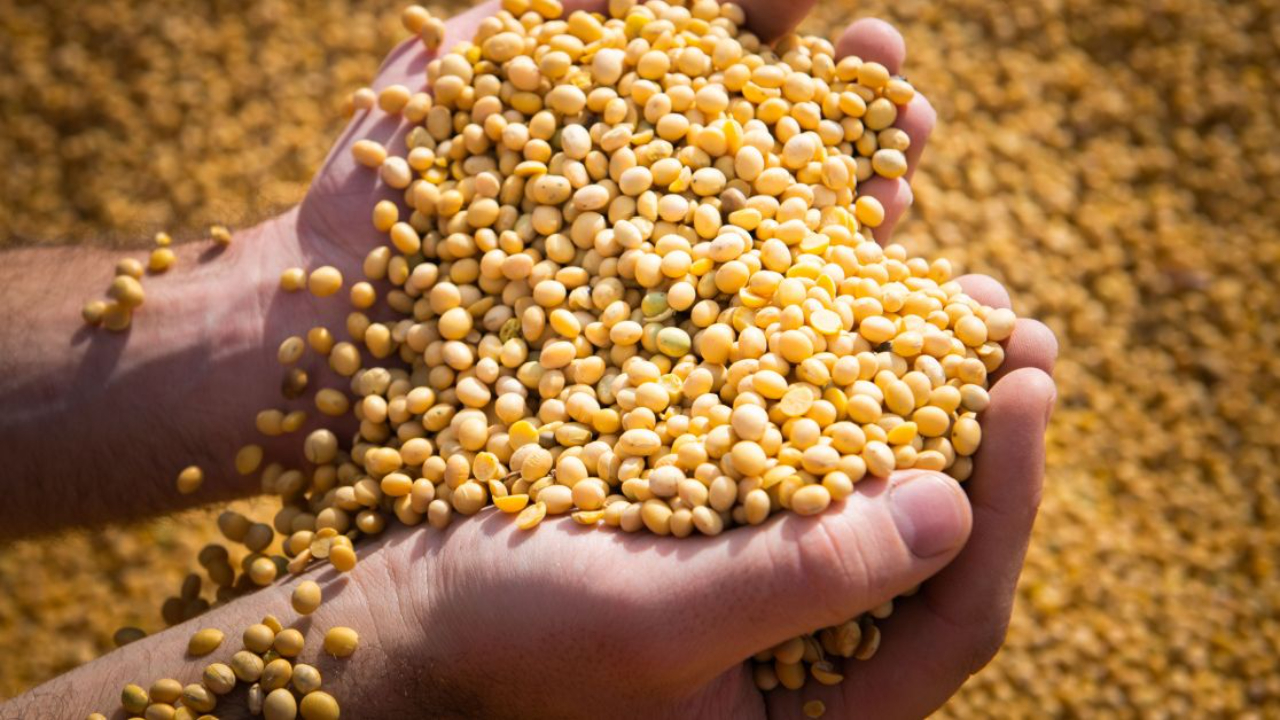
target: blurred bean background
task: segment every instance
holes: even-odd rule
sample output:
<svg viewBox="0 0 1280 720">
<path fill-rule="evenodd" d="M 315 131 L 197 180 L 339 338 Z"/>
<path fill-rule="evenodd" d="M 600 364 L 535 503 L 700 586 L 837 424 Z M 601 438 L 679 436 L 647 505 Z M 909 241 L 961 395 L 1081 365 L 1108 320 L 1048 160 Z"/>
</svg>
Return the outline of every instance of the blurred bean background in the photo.
<svg viewBox="0 0 1280 720">
<path fill-rule="evenodd" d="M 909 44 L 907 76 L 939 109 L 939 123 L 916 179 L 916 203 L 898 237 L 914 251 L 948 257 L 965 271 L 989 273 L 1009 286 L 1018 313 L 1043 319 L 1060 337 L 1058 409 L 1050 432 L 1048 484 L 1006 647 L 942 712 L 952 716 L 1274 716 L 1280 712 L 1280 498 L 1276 468 L 1280 453 L 1280 288 L 1280 150 L 1274 140 L 1280 114 L 1280 4 L 1274 0 L 1211 1 L 995 0 L 822 0 L 803 29 L 828 36 L 856 17 L 879 16 L 898 24 Z M 0 1 L 0 247 L 49 242 L 144 248 L 160 229 L 179 239 L 203 236 L 212 222 L 244 227 L 298 200 L 342 124 L 340 100 L 371 80 L 382 57 L 402 36 L 398 2 L 327 0 Z M 208 511 L 9 544 L 0 548 L 0 694 L 7 698 L 107 651 L 120 624 L 160 630 L 159 604 L 195 565 L 194 552 L 216 532 Z M 438 15 L 456 12 L 463 2 L 427 3 Z"/>
</svg>

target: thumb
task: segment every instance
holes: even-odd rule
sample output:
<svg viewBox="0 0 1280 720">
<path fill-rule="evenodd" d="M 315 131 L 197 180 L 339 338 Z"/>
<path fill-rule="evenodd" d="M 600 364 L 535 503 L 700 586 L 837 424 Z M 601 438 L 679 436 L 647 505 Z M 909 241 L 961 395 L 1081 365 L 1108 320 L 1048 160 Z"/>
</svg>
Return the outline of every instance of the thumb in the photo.
<svg viewBox="0 0 1280 720">
<path fill-rule="evenodd" d="M 667 627 L 687 644 L 688 659 L 712 674 L 794 636 L 848 620 L 912 588 L 943 568 L 959 551 L 969 536 L 972 513 L 963 489 L 949 476 L 933 472 L 905 471 L 885 480 L 863 480 L 849 498 L 818 516 L 806 517 L 783 512 L 758 528 L 742 528 L 714 538 L 699 538 L 689 550 L 682 546 L 680 562 L 665 562 L 651 570 L 665 577 L 672 608 L 684 608 Z"/>
</svg>

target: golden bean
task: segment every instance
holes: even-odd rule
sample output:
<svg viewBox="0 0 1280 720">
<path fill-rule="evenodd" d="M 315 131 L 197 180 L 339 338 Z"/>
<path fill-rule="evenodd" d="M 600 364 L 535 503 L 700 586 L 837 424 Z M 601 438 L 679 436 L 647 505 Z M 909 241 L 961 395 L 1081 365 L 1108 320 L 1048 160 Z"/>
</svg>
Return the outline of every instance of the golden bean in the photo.
<svg viewBox="0 0 1280 720">
<path fill-rule="evenodd" d="M 875 198 L 871 196 L 860 196 L 855 203 L 855 213 L 858 221 L 867 226 L 873 228 L 879 227 L 883 222 L 885 218 L 885 210 L 882 204 Z"/>
<path fill-rule="evenodd" d="M 273 643 L 273 649 L 281 656 L 287 658 L 297 657 L 303 650 L 305 643 L 302 633 L 296 629 L 292 628 L 287 628 L 276 634 Z"/>
<path fill-rule="evenodd" d="M 831 504 L 832 496 L 824 485 L 807 485 L 795 491 L 791 497 L 791 509 L 799 515 L 814 515 L 823 511 Z"/>
<path fill-rule="evenodd" d="M 153 273 L 162 273 L 170 269 L 176 261 L 176 256 L 172 249 L 165 247 L 159 247 L 152 250 L 149 256 L 148 265 L 148 269 Z"/>
<path fill-rule="evenodd" d="M 297 702 L 290 690 L 283 688 L 273 690 L 267 694 L 263 704 L 263 715 L 266 720 L 295 720 L 298 711 Z"/>
<path fill-rule="evenodd" d="M 374 168 L 380 167 L 387 158 L 387 151 L 381 144 L 370 140 L 360 140 L 352 145 L 352 154 L 354 158 L 358 163 L 367 167 Z"/>
<path fill-rule="evenodd" d="M 347 546 L 337 546 L 330 549 L 328 557 L 332 565 L 340 572 L 349 572 L 354 569 L 357 563 L 357 558 L 353 549 Z"/>
<path fill-rule="evenodd" d="M 146 690 L 139 686 L 134 684 L 129 684 L 122 690 L 121 701 L 122 707 L 128 712 L 137 715 L 144 712 L 149 702 L 149 698 Z"/>
<path fill-rule="evenodd" d="M 291 681 L 294 689 L 303 695 L 313 692 L 319 689 L 322 683 L 322 679 L 319 670 L 310 665 L 299 663 L 293 667 L 293 672 Z"/>
<path fill-rule="evenodd" d="M 326 653 L 337 658 L 343 658 L 348 657 L 354 653 L 358 645 L 359 639 L 356 631 L 346 627 L 334 627 L 327 631 L 324 640 L 324 649 Z"/>
<path fill-rule="evenodd" d="M 277 657 L 265 664 L 260 681 L 260 686 L 268 692 L 287 687 L 292 677 L 292 664 L 286 659 Z"/>
<path fill-rule="evenodd" d="M 261 446 L 257 445 L 246 445 L 237 452 L 234 463 L 237 471 L 240 475 L 248 475 L 256 471 L 263 459 L 263 450 Z"/>
<path fill-rule="evenodd" d="M 258 654 L 242 650 L 235 653 L 230 662 L 230 666 L 234 674 L 239 680 L 249 683 L 257 682 L 262 675 L 265 664 Z"/>
<path fill-rule="evenodd" d="M 131 275 L 124 274 L 115 276 L 110 286 L 107 294 L 121 307 L 128 309 L 133 309 L 143 304 L 145 296 L 141 283 Z"/>
<path fill-rule="evenodd" d="M 271 628 L 264 624 L 255 624 L 247 627 L 243 634 L 243 643 L 246 649 L 259 654 L 264 653 L 271 648 L 273 642 L 275 637 L 275 631 Z"/>
<path fill-rule="evenodd" d="M 222 642 L 224 635 L 219 629 L 207 628 L 198 631 L 192 635 L 189 641 L 187 650 L 188 654 L 195 656 L 201 656 L 206 655 L 214 651 Z"/>
<path fill-rule="evenodd" d="M 199 684 L 189 684 L 184 687 L 181 699 L 182 704 L 193 711 L 203 713 L 208 713 L 213 711 L 217 704 L 217 697 L 210 690 Z"/>
<path fill-rule="evenodd" d="M 178 491 L 182 494 L 191 494 L 198 490 L 204 479 L 203 471 L 198 466 L 188 466 L 181 471 L 177 477 L 176 484 Z"/>
<path fill-rule="evenodd" d="M 338 720 L 340 714 L 338 702 L 328 693 L 321 691 L 312 691 L 303 696 L 300 706 L 300 711 L 304 720 Z"/>
<path fill-rule="evenodd" d="M 231 667 L 222 663 L 214 663 L 207 666 L 203 671 L 202 680 L 204 686 L 217 695 L 223 695 L 234 689 L 237 679 Z"/>
<path fill-rule="evenodd" d="M 326 297 L 334 294 L 341 289 L 343 282 L 342 274 L 338 269 L 331 266 L 323 266 L 312 271 L 308 279 L 308 290 L 317 297 Z"/>
</svg>

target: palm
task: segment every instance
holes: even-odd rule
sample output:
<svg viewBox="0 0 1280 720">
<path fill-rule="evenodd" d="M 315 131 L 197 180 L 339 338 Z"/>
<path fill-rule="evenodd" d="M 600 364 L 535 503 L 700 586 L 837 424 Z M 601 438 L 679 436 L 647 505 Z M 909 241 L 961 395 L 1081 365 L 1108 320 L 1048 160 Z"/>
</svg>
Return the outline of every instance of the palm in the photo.
<svg viewBox="0 0 1280 720">
<path fill-rule="evenodd" d="M 515 529 L 512 517 L 489 508 L 481 516 L 453 524 L 442 539 L 427 533 L 420 542 L 429 560 L 411 571 L 430 597 L 431 634 L 445 642 L 450 664 L 462 678 L 481 668 L 522 667 L 518 677 L 507 678 L 501 688 L 486 688 L 496 716 L 536 695 L 542 714 L 563 717 L 586 705 L 597 708 L 597 716 L 716 717 L 733 708 L 732 717 L 766 718 L 765 699 L 754 684 L 748 663 L 723 659 L 751 651 L 727 649 L 735 643 L 711 643 L 671 652 L 717 622 L 688 609 L 707 605 L 707 593 L 721 593 L 720 581 L 711 577 L 707 584 L 683 577 L 684 571 L 702 565 L 700 556 L 725 554 L 724 538 L 663 538 L 579 526 L 567 518 L 550 518 L 532 532 Z M 750 533 L 738 533 L 730 542 L 743 543 Z M 479 618 L 485 630 L 479 638 L 473 630 Z M 675 556 L 688 557 L 688 563 L 672 563 Z M 406 553 L 392 549 L 398 562 Z M 738 647 L 752 647 L 740 637 Z"/>
</svg>

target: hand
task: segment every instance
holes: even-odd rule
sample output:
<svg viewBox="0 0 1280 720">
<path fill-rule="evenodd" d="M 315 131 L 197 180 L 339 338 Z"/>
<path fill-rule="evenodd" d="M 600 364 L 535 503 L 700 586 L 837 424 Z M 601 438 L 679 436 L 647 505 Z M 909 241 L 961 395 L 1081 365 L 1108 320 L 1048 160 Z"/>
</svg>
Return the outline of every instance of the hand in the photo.
<svg viewBox="0 0 1280 720">
<path fill-rule="evenodd" d="M 982 419 L 985 439 L 965 494 L 946 476 L 909 472 L 859 483 L 853 497 L 819 517 L 777 516 L 760 528 L 737 530 L 721 537 L 675 539 L 581 528 L 566 517 L 548 521 L 529 534 L 495 511 L 453 525 L 442 537 L 430 532 L 384 540 L 388 576 L 395 579 L 403 621 L 421 630 L 391 639 L 384 649 L 395 664 L 418 669 L 404 686 L 411 695 L 413 682 L 428 683 L 430 702 L 442 711 L 484 716 L 611 717 L 800 717 L 804 701 L 821 699 L 830 718 L 927 716 L 991 659 L 1002 643 L 1043 482 L 1043 439 L 1055 392 L 1049 375 L 1057 349 L 1052 334 L 1036 321 L 1022 320 L 1008 344 L 1008 359 L 992 390 L 992 403 Z M 845 660 L 845 683 L 830 688 L 811 681 L 802 691 L 758 692 L 746 657 L 798 634 L 852 618 L 926 580 L 919 594 L 897 601 L 895 613 L 882 624 L 881 650 L 869 661 Z M 1009 305 L 1003 289 L 988 278 L 970 276 L 962 281 L 972 294 L 995 307 Z"/>
</svg>

